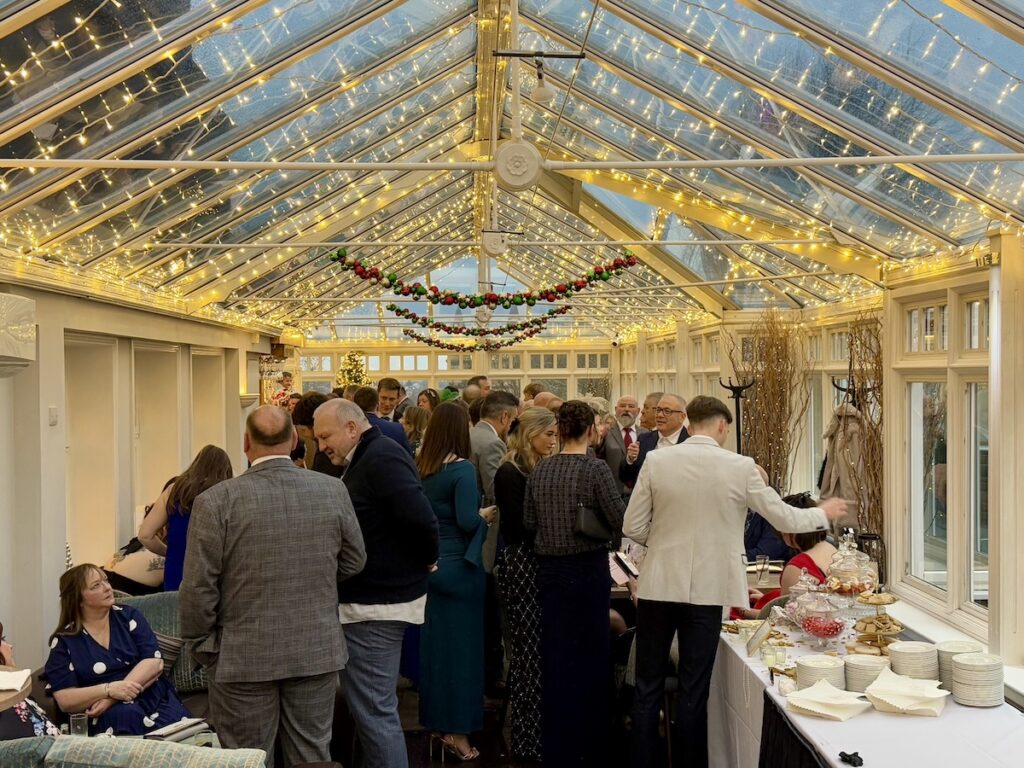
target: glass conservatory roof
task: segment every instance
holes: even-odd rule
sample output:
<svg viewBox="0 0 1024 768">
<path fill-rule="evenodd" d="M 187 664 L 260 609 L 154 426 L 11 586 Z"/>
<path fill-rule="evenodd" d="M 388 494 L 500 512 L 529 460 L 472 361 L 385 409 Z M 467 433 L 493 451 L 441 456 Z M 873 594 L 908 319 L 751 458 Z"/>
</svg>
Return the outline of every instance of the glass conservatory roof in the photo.
<svg viewBox="0 0 1024 768">
<path fill-rule="evenodd" d="M 243 327 L 292 328 L 316 338 L 401 337 L 401 323 L 384 308 L 393 300 L 455 325 L 475 322 L 471 309 L 414 302 L 330 259 L 339 242 L 358 242 L 348 253 L 404 280 L 466 293 L 512 293 L 571 283 L 629 249 L 641 263 L 570 298 L 573 309 L 546 324 L 543 337 L 594 335 L 656 327 L 737 308 L 813 307 L 873 294 L 892 268 L 982 248 L 992 222 L 1017 226 L 1024 222 L 1024 162 L 973 156 L 1024 152 L 1024 7 L 1007 0 L 518 0 L 518 27 L 513 40 L 512 0 L 74 0 L 0 0 L 0 270 L 87 292 L 104 292 Z M 556 165 L 524 192 L 495 188 L 492 170 L 444 165 L 490 161 L 498 142 L 520 135 Z M 757 165 L 758 160 L 900 156 L 888 164 Z M 500 307 L 486 323 L 506 323 L 534 317 L 552 305 Z M 498 228 L 512 241 L 505 251 L 484 253 L 483 237 Z M 594 161 L 629 163 L 622 169 L 573 166 Z M 543 52 L 514 60 L 495 51 Z M 292 162 L 318 163 L 315 168 L 274 168 Z M 222 161 L 218 167 L 185 166 L 192 161 Z M 952 154 L 958 162 L 933 162 L 928 157 Z"/>
</svg>

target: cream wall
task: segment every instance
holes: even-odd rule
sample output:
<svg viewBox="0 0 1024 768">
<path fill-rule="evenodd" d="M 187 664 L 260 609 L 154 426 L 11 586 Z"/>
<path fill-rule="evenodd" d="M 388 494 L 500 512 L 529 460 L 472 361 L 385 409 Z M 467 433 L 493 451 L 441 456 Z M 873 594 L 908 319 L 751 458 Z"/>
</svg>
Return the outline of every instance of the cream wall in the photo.
<svg viewBox="0 0 1024 768">
<path fill-rule="evenodd" d="M 105 558 L 134 533 L 136 502 L 154 495 L 153 489 L 137 487 L 139 474 L 151 472 L 138 464 L 142 440 L 164 442 L 173 448 L 151 473 L 164 479 L 181 470 L 193 454 L 193 439 L 231 436 L 223 442 L 238 473 L 246 467 L 240 444 L 245 415 L 239 396 L 246 386 L 250 355 L 269 353 L 269 339 L 258 334 L 15 286 L 0 285 L 0 289 L 35 300 L 38 332 L 36 362 L 9 379 L 0 379 L 0 602 L 0 620 L 16 646 L 19 664 L 36 667 L 45 660 L 45 639 L 57 623 L 57 583 L 65 562 L 65 541 L 77 540 L 76 561 Z M 136 348 L 170 348 L 173 364 L 160 369 L 173 380 L 162 383 L 174 391 L 174 408 L 159 402 L 171 414 L 144 436 L 138 430 L 136 403 L 154 404 L 145 394 L 154 374 L 138 376 Z M 92 541 L 85 538 L 82 515 L 97 520 Z M 205 359 L 192 371 L 192 349 L 201 349 Z M 197 383 L 196 396 L 218 400 L 193 404 L 193 383 Z M 99 464 L 83 465 L 81 455 L 92 453 Z M 193 431 L 193 419 L 203 423 Z"/>
</svg>

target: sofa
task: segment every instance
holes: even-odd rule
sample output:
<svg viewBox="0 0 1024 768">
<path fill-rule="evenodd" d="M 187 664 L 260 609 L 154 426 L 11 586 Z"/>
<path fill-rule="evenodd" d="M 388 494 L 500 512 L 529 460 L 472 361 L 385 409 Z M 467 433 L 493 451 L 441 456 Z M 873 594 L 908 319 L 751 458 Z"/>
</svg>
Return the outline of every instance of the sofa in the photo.
<svg viewBox="0 0 1024 768">
<path fill-rule="evenodd" d="M 266 755 L 262 750 L 245 749 L 231 750 L 194 746 L 147 739 L 61 736 L 61 737 L 42 736 L 0 742 L 0 765 L 4 768 L 133 768 L 141 766 L 148 768 L 264 768 Z"/>
</svg>

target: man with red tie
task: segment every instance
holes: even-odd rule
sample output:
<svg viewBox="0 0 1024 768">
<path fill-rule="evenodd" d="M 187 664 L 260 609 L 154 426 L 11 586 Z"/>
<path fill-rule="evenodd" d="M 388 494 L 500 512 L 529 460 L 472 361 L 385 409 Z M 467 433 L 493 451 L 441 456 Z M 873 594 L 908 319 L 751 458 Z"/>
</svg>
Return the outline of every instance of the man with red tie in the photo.
<svg viewBox="0 0 1024 768">
<path fill-rule="evenodd" d="M 639 413 L 639 406 L 636 397 L 632 395 L 622 395 L 616 403 L 614 412 L 617 425 L 609 429 L 601 445 L 599 454 L 610 467 L 624 499 L 628 499 L 632 484 L 624 485 L 619 479 L 619 468 L 626 455 L 630 445 L 638 442 L 640 436 L 649 431 L 635 423 Z"/>
</svg>

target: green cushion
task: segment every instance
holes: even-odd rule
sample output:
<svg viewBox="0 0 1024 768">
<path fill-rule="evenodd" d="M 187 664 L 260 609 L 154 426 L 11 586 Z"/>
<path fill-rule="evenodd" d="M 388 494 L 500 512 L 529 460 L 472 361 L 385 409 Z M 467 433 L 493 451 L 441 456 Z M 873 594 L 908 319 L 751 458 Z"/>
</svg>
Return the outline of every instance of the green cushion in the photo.
<svg viewBox="0 0 1024 768">
<path fill-rule="evenodd" d="M 137 738 L 63 737 L 57 740 L 46 757 L 45 768 L 134 768 L 144 766 L 148 768 L 265 768 L 265 753 L 260 750 L 244 749 L 230 750 L 201 747 Z"/>
<path fill-rule="evenodd" d="M 184 694 L 207 690 L 208 684 L 205 673 L 202 669 L 192 670 L 195 663 L 191 657 L 187 643 L 182 644 L 180 624 L 179 595 L 176 591 L 140 596 L 136 596 L 119 599 L 119 603 L 133 606 L 142 612 L 156 635 L 166 667 L 170 667 L 169 675 L 178 694 Z M 170 654 L 171 661 L 167 661 Z"/>
<path fill-rule="evenodd" d="M 53 736 L 41 736 L 3 741 L 0 741 L 0 766 L 7 768 L 43 768 L 45 757 L 55 741 Z"/>
</svg>

